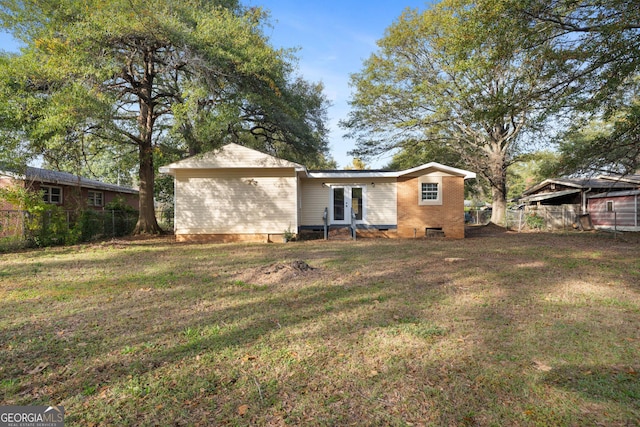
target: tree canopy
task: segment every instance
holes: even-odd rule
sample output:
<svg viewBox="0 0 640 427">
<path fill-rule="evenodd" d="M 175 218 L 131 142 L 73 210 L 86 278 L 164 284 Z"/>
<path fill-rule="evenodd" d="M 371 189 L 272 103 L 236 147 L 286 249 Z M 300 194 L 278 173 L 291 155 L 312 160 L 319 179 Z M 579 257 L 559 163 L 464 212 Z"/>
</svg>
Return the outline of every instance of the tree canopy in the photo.
<svg viewBox="0 0 640 427">
<path fill-rule="evenodd" d="M 530 45 L 545 43 L 551 46 L 547 56 L 549 62 L 571 63 L 574 72 L 566 75 L 568 85 L 569 81 L 579 89 L 568 105 L 573 110 L 572 125 L 567 131 L 563 130 L 559 146 L 562 155 L 558 169 L 558 173 L 635 172 L 640 165 L 640 142 L 637 135 L 640 128 L 640 113 L 638 93 L 638 73 L 640 69 L 640 9 L 636 0 L 516 0 L 504 2 L 510 13 L 529 25 L 533 30 L 551 27 L 555 29 L 551 37 L 541 37 L 537 31 L 531 32 Z"/>
<path fill-rule="evenodd" d="M 14 150 L 27 145 L 31 152 L 64 160 L 65 156 L 77 157 L 78 152 L 107 150 L 116 145 L 130 146 L 137 151 L 140 195 L 140 215 L 136 230 L 139 234 L 160 232 L 154 214 L 153 194 L 155 175 L 154 156 L 163 145 L 191 154 L 223 144 L 229 139 L 261 146 L 265 150 L 297 159 L 309 155 L 321 163 L 327 151 L 325 120 L 327 102 L 321 87 L 293 77 L 294 59 L 290 51 L 272 49 L 262 30 L 267 15 L 259 8 L 244 8 L 235 0 L 9 0 L 0 7 L 0 24 L 25 44 L 20 55 L 4 56 L 0 65 L 4 71 L 0 117 L 3 132 L 12 138 Z"/>
<path fill-rule="evenodd" d="M 506 170 L 524 151 L 523 142 L 526 131 L 532 131 L 544 124 L 558 99 L 569 94 L 573 87 L 562 80 L 569 69 L 545 60 L 545 44 L 527 48 L 529 31 L 524 22 L 509 16 L 500 2 L 477 2 L 461 0 L 445 0 L 424 11 L 408 10 L 386 31 L 385 37 L 378 42 L 379 50 L 365 62 L 363 71 L 352 76 L 355 93 L 351 102 L 353 109 L 343 125 L 357 142 L 355 154 L 364 156 L 417 144 L 429 146 L 432 152 L 455 152 L 465 164 L 485 178 L 491 186 L 493 199 L 493 222 L 501 223 L 506 207 Z"/>
</svg>

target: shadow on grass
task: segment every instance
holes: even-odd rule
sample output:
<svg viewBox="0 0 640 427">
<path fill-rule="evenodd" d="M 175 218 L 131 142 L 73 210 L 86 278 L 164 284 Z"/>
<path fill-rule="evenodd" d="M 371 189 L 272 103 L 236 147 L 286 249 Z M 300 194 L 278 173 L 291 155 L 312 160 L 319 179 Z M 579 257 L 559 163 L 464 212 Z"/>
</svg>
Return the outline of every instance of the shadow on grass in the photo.
<svg viewBox="0 0 640 427">
<path fill-rule="evenodd" d="M 593 326 L 594 317 L 561 329 L 565 313 L 590 315 L 585 307 L 548 304 L 545 298 L 579 274 L 614 282 L 631 291 L 620 318 L 638 320 L 632 304 L 639 288 L 617 268 L 602 269 L 568 242 L 556 238 L 505 235 L 505 239 L 478 247 L 477 242 L 426 241 L 360 242 L 334 246 L 325 243 L 292 245 L 165 245 L 134 252 L 129 247 L 92 256 L 84 250 L 69 259 L 38 257 L 40 281 L 29 282 L 37 292 L 57 292 L 58 300 L 28 296 L 19 301 L 0 301 L 0 313 L 13 318 L 0 330 L 2 401 L 21 404 L 66 402 L 73 410 L 68 421 L 80 424 L 95 418 L 114 423 L 152 425 L 160 417 L 175 417 L 185 424 L 196 424 L 190 403 L 220 422 L 242 425 L 263 423 L 280 412 L 292 424 L 304 424 L 312 413 L 316 424 L 348 424 L 364 419 L 380 424 L 399 425 L 425 421 L 438 425 L 482 425 L 487 419 L 506 424 L 536 425 L 527 416 L 533 395 L 543 396 L 546 390 L 535 390 L 538 373 L 531 368 L 532 353 L 549 354 L 549 339 L 565 340 Z M 616 372 L 581 365 L 560 365 L 543 376 L 541 384 L 582 394 L 584 398 L 623 403 L 638 413 L 636 376 L 625 370 Z M 324 272 L 307 283 L 304 277 L 271 285 L 234 281 L 235 273 L 290 258 L 304 259 Z M 579 425 L 578 408 L 556 409 L 555 425 Z M 0 281 L 8 282 L 31 272 L 31 260 L 19 261 Z M 236 408 L 246 399 L 256 408 L 257 418 L 243 418 Z M 604 253 L 608 257 L 619 256 L 624 267 L 638 262 L 633 254 Z M 77 275 L 70 284 L 57 284 L 64 271 Z M 104 278 L 92 277 L 101 271 L 108 273 Z M 574 356 L 584 350 L 575 345 Z M 541 411 L 540 420 L 552 415 Z"/>
<path fill-rule="evenodd" d="M 544 376 L 544 381 L 550 385 L 563 388 L 577 393 L 588 399 L 603 401 L 611 400 L 622 404 L 626 404 L 640 410 L 640 366 L 617 367 L 586 365 L 565 365 L 554 369 Z"/>
</svg>

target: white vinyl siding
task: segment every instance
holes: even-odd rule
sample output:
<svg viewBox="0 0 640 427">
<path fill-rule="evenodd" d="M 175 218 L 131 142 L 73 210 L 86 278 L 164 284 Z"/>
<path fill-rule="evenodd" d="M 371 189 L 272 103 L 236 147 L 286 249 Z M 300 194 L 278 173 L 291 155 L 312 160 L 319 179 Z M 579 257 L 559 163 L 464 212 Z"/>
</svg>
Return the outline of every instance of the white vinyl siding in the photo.
<svg viewBox="0 0 640 427">
<path fill-rule="evenodd" d="M 322 181 L 316 180 L 302 179 L 302 200 L 303 202 L 301 208 L 301 226 L 314 226 L 323 225 L 323 215 L 325 208 L 329 207 L 330 187 L 323 187 Z"/>
<path fill-rule="evenodd" d="M 395 179 L 381 181 L 376 181 L 376 185 L 367 187 L 367 223 L 373 225 L 397 225 L 397 185 Z"/>
<path fill-rule="evenodd" d="M 397 191 L 395 178 L 374 178 L 363 181 L 350 181 L 346 179 L 302 179 L 302 193 L 301 226 L 318 226 L 323 224 L 322 218 L 325 207 L 330 207 L 330 185 L 341 185 L 364 188 L 364 205 L 365 217 L 362 223 L 370 225 L 397 225 Z"/>
<path fill-rule="evenodd" d="M 285 170 L 276 170 L 266 169 L 257 171 L 237 170 L 217 171 L 195 170 L 178 173 L 176 177 L 176 214 L 175 221 L 177 234 L 243 234 L 262 233 L 279 234 L 288 229 L 297 232 L 297 206 L 296 177 L 293 169 Z M 264 176 L 255 176 L 251 174 L 259 173 Z"/>
<path fill-rule="evenodd" d="M 179 165 L 179 169 L 225 169 L 229 170 L 236 169 L 270 169 L 301 168 L 302 166 L 286 160 L 278 158 L 241 146 L 234 144 L 229 144 L 221 149 L 211 151 L 206 153 L 182 160 L 174 164 L 165 167 L 160 169 L 169 168 Z"/>
</svg>

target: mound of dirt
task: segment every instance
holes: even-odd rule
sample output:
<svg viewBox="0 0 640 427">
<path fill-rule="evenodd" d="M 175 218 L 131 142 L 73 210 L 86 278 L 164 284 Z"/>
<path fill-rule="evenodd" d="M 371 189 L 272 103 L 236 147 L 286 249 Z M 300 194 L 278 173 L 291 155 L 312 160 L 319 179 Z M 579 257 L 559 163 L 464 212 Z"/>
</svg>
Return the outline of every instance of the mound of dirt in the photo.
<svg viewBox="0 0 640 427">
<path fill-rule="evenodd" d="M 486 225 L 471 225 L 465 227 L 465 237 L 468 238 L 478 237 L 491 236 L 501 235 L 509 231 L 505 228 L 490 222 Z"/>
<path fill-rule="evenodd" d="M 314 268 L 308 265 L 305 261 L 300 260 L 296 260 L 286 264 L 282 264 L 278 263 L 267 266 L 262 268 L 262 274 L 274 274 L 283 271 L 292 271 L 295 273 L 304 272 L 314 270 Z"/>
<path fill-rule="evenodd" d="M 276 263 L 252 269 L 247 270 L 237 276 L 238 279 L 248 283 L 259 284 L 263 285 L 279 283 L 295 279 L 301 277 L 305 277 L 318 269 L 313 267 L 302 260 L 295 260 L 287 263 Z"/>
</svg>

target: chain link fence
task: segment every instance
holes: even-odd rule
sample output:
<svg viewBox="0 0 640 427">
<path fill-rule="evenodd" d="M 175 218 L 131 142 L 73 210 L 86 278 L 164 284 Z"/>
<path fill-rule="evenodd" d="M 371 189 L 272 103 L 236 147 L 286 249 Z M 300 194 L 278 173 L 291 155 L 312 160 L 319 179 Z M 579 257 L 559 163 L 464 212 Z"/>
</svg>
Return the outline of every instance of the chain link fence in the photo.
<svg viewBox="0 0 640 427">
<path fill-rule="evenodd" d="M 533 230 L 556 231 L 573 229 L 579 227 L 579 223 L 580 205 L 561 205 L 557 206 L 547 205 L 539 206 L 521 206 L 516 209 L 508 209 L 506 212 L 506 227 L 511 230 L 518 231 Z M 484 209 L 482 210 L 470 210 L 465 213 L 465 218 L 467 225 L 487 225 L 491 219 L 492 209 Z"/>
<path fill-rule="evenodd" d="M 47 246 L 85 242 L 102 238 L 119 237 L 131 234 L 137 222 L 139 212 L 135 211 L 108 210 L 100 211 L 85 210 L 80 212 L 74 211 L 51 211 L 33 214 L 26 211 L 8 210 L 1 210 L 0 215 L 0 251 L 4 251 L 24 247 Z"/>
</svg>

